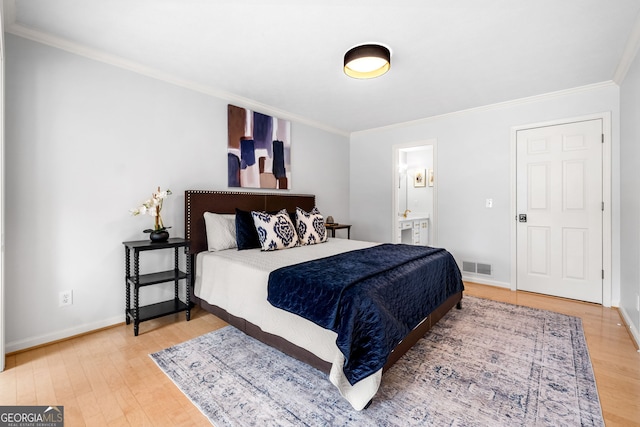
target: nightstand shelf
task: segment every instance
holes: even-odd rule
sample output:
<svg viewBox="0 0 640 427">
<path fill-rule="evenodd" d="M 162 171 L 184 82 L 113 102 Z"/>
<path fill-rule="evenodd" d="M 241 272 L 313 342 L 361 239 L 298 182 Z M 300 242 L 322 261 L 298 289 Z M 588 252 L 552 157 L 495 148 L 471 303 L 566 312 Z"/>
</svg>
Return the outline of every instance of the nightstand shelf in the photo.
<svg viewBox="0 0 640 427">
<path fill-rule="evenodd" d="M 170 271 L 158 272 L 154 273 L 139 275 L 139 281 L 138 286 L 140 287 L 177 280 L 185 279 L 187 278 L 187 274 L 181 271 L 168 270 Z M 135 286 L 135 278 L 136 277 L 132 276 L 128 278 L 130 285 Z"/>
<path fill-rule="evenodd" d="M 188 310 L 187 305 L 179 299 L 174 299 L 144 306 L 138 308 L 138 321 L 141 322 L 154 319 L 159 317 Z M 128 309 L 127 314 L 129 321 L 135 321 L 133 309 Z"/>
<path fill-rule="evenodd" d="M 134 335 L 137 336 L 139 332 L 139 326 L 141 322 L 184 311 L 186 312 L 186 320 L 190 321 L 190 294 L 189 285 L 191 278 L 191 259 L 188 253 L 190 241 L 180 238 L 171 238 L 164 242 L 152 242 L 148 240 L 123 242 L 125 249 L 125 285 L 126 297 L 125 316 L 126 324 L 134 323 Z M 174 249 L 174 268 L 171 270 L 140 274 L 139 257 L 141 252 L 162 249 Z M 139 306 L 139 289 L 144 287 L 168 282 L 174 282 L 174 298 L 172 299 L 143 306 Z M 186 271 L 179 270 L 179 248 L 183 248 L 186 255 Z M 179 280 L 185 280 L 185 300 L 181 300 L 179 296 Z M 133 272 L 131 272 L 131 252 L 133 252 Z M 133 289 L 133 307 L 131 303 L 131 293 Z"/>
</svg>

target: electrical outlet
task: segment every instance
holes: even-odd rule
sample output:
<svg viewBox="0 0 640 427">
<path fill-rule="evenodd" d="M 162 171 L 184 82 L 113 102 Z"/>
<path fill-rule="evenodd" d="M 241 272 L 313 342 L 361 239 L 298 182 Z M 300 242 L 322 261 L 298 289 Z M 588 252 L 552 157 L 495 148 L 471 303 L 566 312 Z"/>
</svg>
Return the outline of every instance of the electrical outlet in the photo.
<svg viewBox="0 0 640 427">
<path fill-rule="evenodd" d="M 59 307 L 71 305 L 73 304 L 73 294 L 72 290 L 64 290 L 66 291 L 61 291 L 59 294 Z"/>
</svg>

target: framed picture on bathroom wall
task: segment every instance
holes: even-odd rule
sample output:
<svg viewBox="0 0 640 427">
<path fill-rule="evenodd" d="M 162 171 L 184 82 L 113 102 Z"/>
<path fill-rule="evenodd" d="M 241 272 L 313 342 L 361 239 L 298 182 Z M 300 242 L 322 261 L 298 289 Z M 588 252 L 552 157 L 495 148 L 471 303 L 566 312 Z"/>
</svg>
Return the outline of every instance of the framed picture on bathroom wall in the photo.
<svg viewBox="0 0 640 427">
<path fill-rule="evenodd" d="M 427 179 L 426 174 L 426 169 L 417 169 L 415 170 L 414 179 L 414 187 L 425 187 Z"/>
</svg>

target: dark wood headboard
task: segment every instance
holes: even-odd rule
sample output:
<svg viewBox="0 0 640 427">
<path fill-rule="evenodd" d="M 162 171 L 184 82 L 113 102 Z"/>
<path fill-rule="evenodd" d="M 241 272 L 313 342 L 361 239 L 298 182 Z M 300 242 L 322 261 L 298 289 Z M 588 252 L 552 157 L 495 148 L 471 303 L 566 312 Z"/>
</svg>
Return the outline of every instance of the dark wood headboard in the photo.
<svg viewBox="0 0 640 427">
<path fill-rule="evenodd" d="M 194 255 L 207 249 L 206 231 L 203 213 L 208 212 L 223 214 L 235 214 L 235 208 L 243 210 L 277 211 L 284 208 L 289 212 L 294 212 L 297 206 L 309 212 L 315 205 L 315 195 L 280 194 L 220 191 L 188 190 L 185 193 L 185 231 L 186 239 L 190 240 L 190 249 L 189 253 Z"/>
</svg>

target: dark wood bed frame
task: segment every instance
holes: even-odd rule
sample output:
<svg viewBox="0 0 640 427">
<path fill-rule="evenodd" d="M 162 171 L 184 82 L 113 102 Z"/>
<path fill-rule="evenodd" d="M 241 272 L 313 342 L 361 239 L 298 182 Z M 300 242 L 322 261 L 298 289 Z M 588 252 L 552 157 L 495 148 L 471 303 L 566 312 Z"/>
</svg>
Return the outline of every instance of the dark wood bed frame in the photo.
<svg viewBox="0 0 640 427">
<path fill-rule="evenodd" d="M 185 234 L 190 243 L 191 265 L 195 272 L 195 255 L 208 249 L 204 217 L 205 212 L 224 214 L 235 214 L 235 209 L 247 210 L 277 211 L 284 208 L 289 212 L 294 212 L 297 206 L 309 212 L 315 205 L 315 195 L 305 195 L 237 192 L 193 190 L 186 190 L 185 195 Z M 312 353 L 278 336 L 262 331 L 260 327 L 234 315 L 219 307 L 211 305 L 197 297 L 191 291 L 191 301 L 197 305 L 251 336 L 326 373 L 330 372 L 331 364 L 319 358 Z M 462 292 L 453 295 L 427 317 L 394 349 L 385 365 L 384 370 L 388 369 L 422 337 L 439 320 L 454 306 L 460 307 Z M 193 281 L 196 274 L 192 274 Z"/>
</svg>

